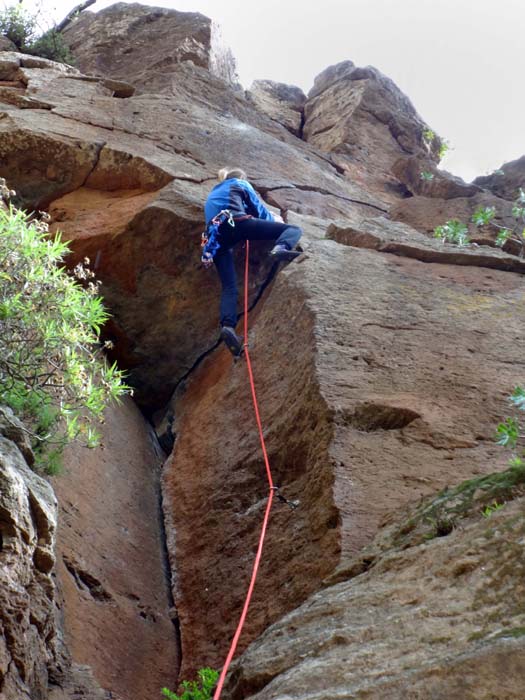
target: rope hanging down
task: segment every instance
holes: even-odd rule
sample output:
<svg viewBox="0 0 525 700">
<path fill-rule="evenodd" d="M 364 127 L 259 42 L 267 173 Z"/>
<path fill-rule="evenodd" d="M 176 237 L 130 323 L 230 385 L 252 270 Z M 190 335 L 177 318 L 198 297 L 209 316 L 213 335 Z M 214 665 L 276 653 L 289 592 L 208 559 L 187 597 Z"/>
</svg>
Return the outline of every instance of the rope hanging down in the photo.
<svg viewBox="0 0 525 700">
<path fill-rule="evenodd" d="M 247 339 L 248 339 L 248 274 L 249 252 L 249 242 L 247 239 L 246 248 L 244 290 L 244 352 L 246 360 L 255 415 L 265 464 L 269 490 L 268 500 L 265 512 L 257 551 L 253 567 L 248 591 L 239 621 L 225 662 L 218 681 L 213 700 L 219 700 L 226 675 L 234 655 L 245 621 L 250 603 L 259 567 L 271 508 L 274 496 L 279 488 L 274 486 L 261 423 Z"/>
</svg>

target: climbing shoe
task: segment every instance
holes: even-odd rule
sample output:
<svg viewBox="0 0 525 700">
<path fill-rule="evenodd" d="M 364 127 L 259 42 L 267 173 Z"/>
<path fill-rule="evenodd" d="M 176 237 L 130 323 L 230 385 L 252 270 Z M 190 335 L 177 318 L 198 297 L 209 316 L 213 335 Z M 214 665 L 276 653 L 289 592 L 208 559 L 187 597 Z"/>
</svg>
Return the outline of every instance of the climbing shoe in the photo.
<svg viewBox="0 0 525 700">
<path fill-rule="evenodd" d="M 243 338 L 236 335 L 234 328 L 227 326 L 223 326 L 221 330 L 220 336 L 222 340 L 228 348 L 234 357 L 240 357 L 243 352 Z"/>
<path fill-rule="evenodd" d="M 293 260 L 299 256 L 300 252 L 296 250 L 292 250 L 288 248 L 285 244 L 276 244 L 270 253 L 271 257 L 278 261 L 288 262 Z"/>
</svg>

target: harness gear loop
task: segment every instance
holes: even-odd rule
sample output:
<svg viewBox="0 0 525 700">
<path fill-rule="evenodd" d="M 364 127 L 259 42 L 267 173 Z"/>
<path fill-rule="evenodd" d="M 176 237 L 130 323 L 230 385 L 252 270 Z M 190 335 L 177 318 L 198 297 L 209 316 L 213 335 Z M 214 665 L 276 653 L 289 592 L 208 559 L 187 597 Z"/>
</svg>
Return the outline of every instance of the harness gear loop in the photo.
<svg viewBox="0 0 525 700">
<path fill-rule="evenodd" d="M 233 215 L 230 210 L 221 210 L 209 223 L 206 230 L 201 234 L 201 246 L 202 250 L 201 257 L 201 261 L 206 268 L 211 266 L 214 258 L 220 247 L 219 234 L 218 235 L 220 225 L 226 221 L 230 226 L 234 227 L 235 223 Z"/>
</svg>

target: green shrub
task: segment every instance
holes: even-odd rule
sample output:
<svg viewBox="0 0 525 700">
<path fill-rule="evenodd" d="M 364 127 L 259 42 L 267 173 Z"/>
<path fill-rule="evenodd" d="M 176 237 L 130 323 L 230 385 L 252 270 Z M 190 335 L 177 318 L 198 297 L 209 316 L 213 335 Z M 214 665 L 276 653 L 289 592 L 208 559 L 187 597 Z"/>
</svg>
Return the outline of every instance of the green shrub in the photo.
<svg viewBox="0 0 525 700">
<path fill-rule="evenodd" d="M 0 403 L 9 405 L 27 425 L 41 463 L 48 471 L 55 470 L 63 446 L 74 439 L 94 447 L 100 438 L 94 424 L 102 421 L 105 407 L 128 390 L 120 370 L 106 363 L 100 341 L 100 330 L 108 316 L 98 292 L 98 285 L 93 279 L 93 274 L 83 263 L 77 266 L 72 277 L 63 266 L 64 258 L 70 252 L 68 246 L 58 234 L 50 237 L 46 221 L 32 219 L 22 211 L 11 206 L 0 210 Z M 5 182 L 0 180 L 0 186 L 6 195 Z"/>
<path fill-rule="evenodd" d="M 56 30 L 55 26 L 43 31 L 40 26 L 41 22 L 40 13 L 32 13 L 24 9 L 22 4 L 18 2 L 0 11 L 0 35 L 4 35 L 13 42 L 19 51 L 25 53 L 50 59 L 59 62 L 72 64 L 73 57 L 61 33 Z M 48 27 L 50 22 L 44 22 Z"/>
<path fill-rule="evenodd" d="M 18 3 L 7 8 L 0 12 L 0 34 L 5 36 L 14 43 L 19 50 L 24 51 L 26 47 L 36 39 L 37 33 L 37 26 L 36 17 L 24 9 L 20 3 Z"/>
<path fill-rule="evenodd" d="M 211 700 L 212 696 L 212 692 L 220 674 L 216 670 L 209 668 L 204 668 L 198 671 L 198 681 L 183 681 L 182 684 L 183 691 L 181 695 L 178 695 L 166 688 L 162 688 L 162 695 L 169 700 Z"/>
<path fill-rule="evenodd" d="M 507 240 L 517 244 L 520 258 L 524 256 L 525 250 L 525 191 L 519 187 L 517 198 L 512 206 L 512 214 L 514 222 L 511 228 L 500 225 L 494 221 L 497 214 L 495 206 L 478 207 L 471 218 L 472 223 L 478 228 L 489 225 L 498 230 L 495 242 L 498 247 L 503 247 Z M 453 219 L 434 229 L 434 237 L 446 242 L 453 243 L 461 246 L 469 243 L 468 228 L 463 222 Z"/>
<path fill-rule="evenodd" d="M 73 64 L 74 58 L 68 46 L 65 42 L 61 33 L 57 32 L 55 28 L 52 28 L 26 47 L 25 52 L 29 54 L 38 56 L 62 63 Z"/>
<path fill-rule="evenodd" d="M 448 242 L 462 246 L 467 245 L 470 241 L 468 234 L 468 230 L 467 226 L 457 219 L 453 219 L 448 221 L 444 224 L 435 228 L 434 231 L 434 237 L 442 240 L 442 242 Z"/>
</svg>

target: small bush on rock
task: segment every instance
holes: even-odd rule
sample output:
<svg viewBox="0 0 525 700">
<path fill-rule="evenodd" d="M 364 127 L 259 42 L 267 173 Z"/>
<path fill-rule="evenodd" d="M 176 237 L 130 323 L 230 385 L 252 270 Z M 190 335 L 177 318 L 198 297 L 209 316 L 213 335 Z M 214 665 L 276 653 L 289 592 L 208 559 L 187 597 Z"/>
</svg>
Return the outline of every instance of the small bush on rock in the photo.
<svg viewBox="0 0 525 700">
<path fill-rule="evenodd" d="M 198 681 L 183 681 L 182 684 L 183 691 L 181 695 L 175 693 L 166 688 L 162 688 L 162 695 L 169 700 L 211 700 L 213 690 L 219 676 L 219 674 L 216 670 L 209 668 L 204 668 L 198 671 Z"/>
<path fill-rule="evenodd" d="M 25 9 L 22 3 L 18 2 L 0 11 L 0 34 L 11 40 L 20 52 L 42 57 L 59 62 L 71 64 L 73 61 L 73 57 L 60 32 L 53 26 L 45 31 L 41 26 L 41 11 L 32 13 Z M 49 26 L 49 21 L 44 21 L 43 24 Z"/>
<path fill-rule="evenodd" d="M 108 316 L 98 292 L 98 285 L 86 265 L 77 265 L 73 276 L 67 273 L 62 263 L 70 250 L 58 233 L 50 237 L 46 221 L 32 219 L 23 211 L 4 205 L 0 210 L 0 403 L 10 406 L 26 424 L 31 433 L 40 463 L 50 471 L 55 471 L 63 445 L 75 439 L 89 446 L 95 446 L 99 438 L 95 424 L 101 421 L 105 407 L 128 390 L 121 371 L 106 362 L 100 340 L 100 330 Z M 0 188 L 4 197 L 10 195 L 4 181 L 0 179 Z"/>
</svg>

